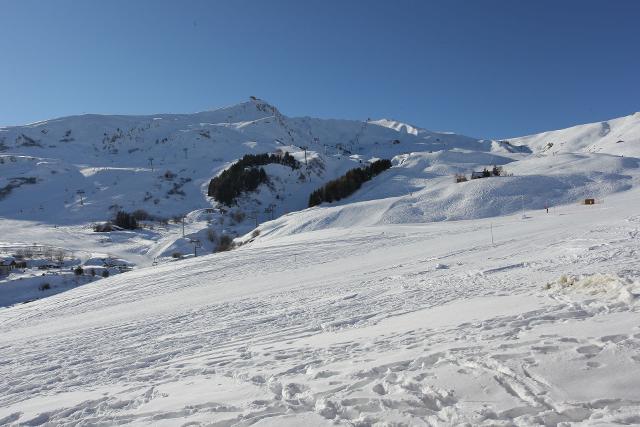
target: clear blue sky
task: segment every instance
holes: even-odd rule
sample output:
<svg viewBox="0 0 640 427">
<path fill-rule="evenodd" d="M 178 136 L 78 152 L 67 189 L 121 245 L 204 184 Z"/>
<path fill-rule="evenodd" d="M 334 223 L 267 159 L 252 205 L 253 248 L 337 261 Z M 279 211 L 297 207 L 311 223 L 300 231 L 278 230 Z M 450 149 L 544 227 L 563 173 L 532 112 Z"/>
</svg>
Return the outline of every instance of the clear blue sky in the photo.
<svg viewBox="0 0 640 427">
<path fill-rule="evenodd" d="M 616 117 L 640 110 L 640 0 L 437 1 L 357 1 L 353 0 L 229 1 L 70 1 L 0 0 L 0 125 L 22 124 L 42 119 L 89 112 L 133 114 L 167 112 L 193 112 L 241 102 L 253 94 L 274 104 L 286 115 L 364 119 L 385 117 L 403 120 L 432 130 L 448 130 L 479 137 L 509 137 Z"/>
</svg>

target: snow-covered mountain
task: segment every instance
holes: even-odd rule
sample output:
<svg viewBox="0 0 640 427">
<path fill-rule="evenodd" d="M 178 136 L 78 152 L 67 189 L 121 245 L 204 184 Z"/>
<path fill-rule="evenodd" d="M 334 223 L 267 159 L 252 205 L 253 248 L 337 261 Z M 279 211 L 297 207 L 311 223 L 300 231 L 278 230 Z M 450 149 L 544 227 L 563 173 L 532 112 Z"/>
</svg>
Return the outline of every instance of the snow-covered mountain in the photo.
<svg viewBox="0 0 640 427">
<path fill-rule="evenodd" d="M 394 120 L 328 120 L 288 117 L 266 102 L 254 98 L 240 105 L 194 114 L 139 116 L 77 116 L 0 129 L 0 353 L 0 425 L 291 425 L 574 425 L 633 424 L 638 422 L 640 269 L 638 253 L 640 186 L 640 114 L 501 142 L 431 131 Z M 278 163 L 263 166 L 269 180 L 228 207 L 207 196 L 208 182 L 246 154 L 279 153 L 290 152 L 301 165 L 298 170 Z M 309 193 L 349 170 L 383 157 L 394 165 L 342 200 L 307 208 Z M 111 218 L 119 210 L 144 210 L 156 217 L 179 217 L 179 222 L 150 221 L 141 229 L 94 232 L 91 224 Z M 223 235 L 236 236 L 239 249 L 214 253 Z M 501 175 L 471 180 L 471 173 L 495 168 Z M 579 204 L 587 198 L 596 200 L 592 207 Z"/>
<path fill-rule="evenodd" d="M 447 132 L 433 132 L 394 120 L 331 120 L 287 117 L 269 103 L 252 97 L 249 101 L 221 109 L 192 114 L 162 114 L 146 116 L 83 115 L 45 121 L 23 126 L 0 128 L 0 215 L 6 224 L 15 221 L 5 235 L 5 242 L 25 242 L 19 231 L 24 221 L 35 221 L 42 228 L 85 230 L 92 223 L 111 219 L 118 210 L 143 210 L 158 218 L 186 217 L 187 229 L 183 239 L 182 226 L 165 225 L 161 228 L 105 241 L 86 232 L 78 249 L 114 254 L 142 264 L 192 250 L 190 240 L 198 238 L 204 253 L 214 251 L 217 244 L 205 236 L 228 234 L 236 236 L 251 232 L 258 224 L 277 219 L 259 227 L 263 235 L 293 233 L 332 227 L 479 218 L 575 202 L 588 197 L 601 199 L 610 194 L 631 188 L 636 183 L 640 142 L 640 113 L 604 122 L 501 141 L 476 139 Z M 304 166 L 298 171 L 279 164 L 265 166 L 270 182 L 240 197 L 236 205 L 227 207 L 206 196 L 209 181 L 245 154 L 289 152 Z M 378 158 L 391 158 L 395 167 L 370 182 L 349 198 L 306 211 L 309 193 L 352 168 Z M 470 173 L 500 165 L 508 176 L 457 183 L 452 179 L 457 173 L 469 177 Z M 52 239 L 64 247 L 70 243 L 61 237 Z"/>
<path fill-rule="evenodd" d="M 507 140 L 514 145 L 524 145 L 530 147 L 535 153 L 599 153 L 632 157 L 640 157 L 640 111 L 635 114 L 602 122 L 575 126 L 570 128 L 522 137 Z"/>
<path fill-rule="evenodd" d="M 315 160 L 317 168 L 306 168 L 307 185 L 300 186 L 297 178 L 280 186 L 274 183 L 280 197 L 268 196 L 269 202 L 276 202 L 277 214 L 305 208 L 309 191 L 326 181 L 339 175 L 360 161 L 414 151 L 431 151 L 446 148 L 469 146 L 478 151 L 489 151 L 492 144 L 450 134 L 424 133 L 408 133 L 385 122 L 367 122 L 285 117 L 274 107 L 256 98 L 247 102 L 217 110 L 193 114 L 140 116 L 115 116 L 83 115 L 0 129 L 0 142 L 2 173 L 0 185 L 6 192 L 0 201 L 0 216 L 62 224 L 105 220 L 117 209 L 133 210 L 142 209 L 161 217 L 185 214 L 195 209 L 209 207 L 214 203 L 206 198 L 206 186 L 212 177 L 244 154 L 270 153 L 278 150 L 289 151 L 300 161 L 306 160 L 303 146 L 307 148 L 307 164 Z"/>
<path fill-rule="evenodd" d="M 468 199 L 463 193 L 472 185 L 458 186 L 443 185 L 436 178 L 446 177 L 445 182 L 455 173 L 467 173 L 479 167 L 519 162 L 507 169 L 518 177 L 531 176 L 544 169 L 545 178 L 583 171 L 613 174 L 635 166 L 635 161 L 617 161 L 605 155 L 636 157 L 640 144 L 640 113 L 615 120 L 503 141 L 480 140 L 453 134 L 432 132 L 392 120 L 353 121 L 287 117 L 266 102 L 253 98 L 247 102 L 213 111 L 190 114 L 139 116 L 111 116 L 89 115 L 61 118 L 23 126 L 0 128 L 0 190 L 0 216 L 13 219 L 33 220 L 54 224 L 78 224 L 109 219 L 117 209 L 131 210 L 142 209 L 156 216 L 167 218 L 216 205 L 206 197 L 206 187 L 210 179 L 244 154 L 289 151 L 299 160 L 313 165 L 304 169 L 305 178 L 277 167 L 272 167 L 273 184 L 238 207 L 245 211 L 259 210 L 260 221 L 305 208 L 309 192 L 361 162 L 376 158 L 393 158 L 398 169 L 382 185 L 368 184 L 380 188 L 381 193 L 360 193 L 354 200 L 385 198 L 402 195 L 422 189 L 439 193 L 427 195 L 430 199 L 452 197 Z M 542 183 L 543 179 L 533 178 L 541 188 L 556 192 L 568 186 L 574 190 L 568 197 L 536 194 L 550 203 L 567 202 L 594 190 L 575 191 L 581 179 L 571 179 Z M 471 213 L 455 208 L 457 215 L 438 209 L 439 215 L 427 215 L 429 220 L 507 213 L 514 209 L 508 206 L 488 212 L 481 208 Z M 608 189 L 595 189 L 595 197 L 627 187 L 622 184 Z M 274 212 L 267 215 L 257 205 L 274 204 Z M 531 183 L 516 184 L 504 180 L 498 184 L 514 189 Z M 538 156 L 557 154 L 571 156 L 542 160 Z M 479 187 L 494 186 L 494 182 L 473 183 Z M 603 154 L 602 161 L 586 155 Z"/>
<path fill-rule="evenodd" d="M 211 253 L 221 248 L 223 240 L 251 232 L 258 224 L 307 207 L 310 193 L 332 179 L 375 158 L 391 158 L 409 152 L 435 151 L 465 147 L 479 156 L 492 150 L 494 143 L 446 133 L 429 132 L 384 121 L 324 120 L 286 117 L 273 106 L 253 97 L 247 102 L 213 111 L 190 114 L 139 116 L 83 115 L 0 129 L 0 255 L 13 255 L 27 245 L 49 246 L 49 253 L 67 252 L 66 265 L 85 264 L 96 259 L 119 259 L 141 266 L 176 260 L 191 255 Z M 230 207 L 206 196 L 209 181 L 246 154 L 279 153 L 290 152 L 303 167 L 295 170 L 280 164 L 264 165 L 269 180 L 254 192 L 244 194 Z M 53 277 L 44 284 L 38 269 L 1 279 L 5 292 L 4 305 L 50 295 L 81 283 L 70 273 L 67 278 Z M 121 230 L 103 233 L 93 232 L 93 225 L 113 218 L 119 210 L 146 212 L 151 218 L 144 228 L 133 231 Z M 90 264 L 88 271 L 101 272 L 106 266 Z M 43 259 L 33 264 L 53 264 Z"/>
</svg>

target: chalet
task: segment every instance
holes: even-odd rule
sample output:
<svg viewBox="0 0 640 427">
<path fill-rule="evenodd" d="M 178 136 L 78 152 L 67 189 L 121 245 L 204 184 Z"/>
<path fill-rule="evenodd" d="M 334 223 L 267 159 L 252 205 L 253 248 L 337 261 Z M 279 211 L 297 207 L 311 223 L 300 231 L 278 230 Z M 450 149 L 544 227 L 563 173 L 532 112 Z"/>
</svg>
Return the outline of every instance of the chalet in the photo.
<svg viewBox="0 0 640 427">
<path fill-rule="evenodd" d="M 15 268 L 16 268 L 16 262 L 14 257 L 8 256 L 4 256 L 6 257 L 0 257 L 0 275 L 4 275 L 9 274 L 9 272 Z"/>
<path fill-rule="evenodd" d="M 594 205 L 595 203 L 595 199 L 593 198 L 587 198 L 584 200 L 584 204 L 587 205 Z"/>
<path fill-rule="evenodd" d="M 499 167 L 494 165 L 492 169 L 490 171 L 486 168 L 484 168 L 484 170 L 479 172 L 473 171 L 471 175 L 471 179 L 487 178 L 488 177 L 495 176 L 499 176 L 503 175 L 503 171 L 502 167 Z"/>
</svg>

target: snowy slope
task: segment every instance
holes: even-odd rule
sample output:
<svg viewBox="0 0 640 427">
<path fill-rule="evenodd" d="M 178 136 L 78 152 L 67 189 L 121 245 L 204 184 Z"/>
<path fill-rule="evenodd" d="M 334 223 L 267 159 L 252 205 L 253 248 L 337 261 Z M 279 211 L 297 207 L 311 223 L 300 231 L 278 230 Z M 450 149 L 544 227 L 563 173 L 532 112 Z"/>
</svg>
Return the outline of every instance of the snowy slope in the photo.
<svg viewBox="0 0 640 427">
<path fill-rule="evenodd" d="M 0 379 L 0 424 L 31 425 L 95 424 L 272 426 L 293 425 L 522 425 L 603 425 L 637 423 L 640 412 L 639 325 L 640 268 L 638 252 L 640 190 L 634 189 L 609 197 L 606 204 L 591 206 L 566 205 L 549 212 L 529 211 L 526 220 L 517 215 L 489 219 L 322 230 L 256 241 L 237 250 L 133 271 L 39 301 L 0 310 Z"/>
<path fill-rule="evenodd" d="M 437 152 L 424 150 L 394 156 L 394 167 L 388 172 L 366 184 L 355 195 L 337 203 L 328 204 L 297 214 L 287 216 L 261 226 L 262 236 L 283 235 L 334 227 L 365 226 L 398 223 L 412 223 L 492 217 L 516 212 L 581 202 L 586 198 L 595 198 L 600 204 L 611 194 L 628 190 L 638 185 L 640 177 L 640 112 L 623 118 L 504 141 L 475 141 L 475 149 L 467 148 L 471 142 L 462 138 L 447 147 L 443 144 Z M 503 166 L 506 176 L 455 183 L 452 177 L 456 174 L 469 174 L 492 165 Z M 408 134 L 433 139 L 433 133 L 403 123 L 389 120 L 380 120 L 373 123 Z M 446 134 L 438 134 L 437 139 L 446 140 Z"/>
<path fill-rule="evenodd" d="M 547 157 L 530 156 L 518 161 L 494 155 L 452 151 L 441 153 L 414 153 L 395 158 L 396 166 L 384 174 L 365 184 L 355 195 L 337 203 L 327 204 L 301 212 L 285 216 L 261 225 L 262 238 L 273 234 L 277 236 L 326 228 L 416 223 L 494 217 L 523 210 L 540 209 L 578 202 L 587 198 L 596 198 L 600 204 L 611 194 L 631 189 L 640 183 L 640 160 L 636 158 L 614 156 L 606 154 L 562 154 Z M 475 167 L 481 169 L 483 164 L 505 165 L 503 169 L 514 176 L 494 177 L 454 184 L 452 177 L 455 173 L 463 173 Z"/>
<path fill-rule="evenodd" d="M 530 160 L 509 170 L 516 175 L 535 175 L 568 163 L 567 157 L 551 158 L 557 153 L 624 155 L 637 158 L 640 142 L 640 114 L 604 122 L 505 141 L 480 140 L 453 134 L 432 132 L 393 120 L 352 121 L 286 117 L 274 107 L 261 100 L 252 99 L 247 102 L 213 111 L 191 114 L 140 116 L 110 116 L 88 115 L 63 118 L 23 126 L 0 129 L 0 189 L 9 189 L 8 193 L 0 196 L 0 217 L 45 222 L 51 224 L 79 224 L 109 219 L 117 209 L 143 209 L 154 215 L 167 218 L 216 205 L 206 195 L 206 185 L 211 178 L 244 154 L 290 150 L 299 161 L 304 159 L 303 147 L 307 147 L 307 161 L 315 159 L 320 168 L 304 169 L 308 179 L 303 181 L 285 171 L 273 174 L 282 181 L 277 190 L 268 192 L 239 208 L 244 211 L 256 210 L 258 204 L 267 206 L 274 203 L 274 216 L 306 208 L 308 193 L 323 183 L 372 158 L 392 158 L 398 155 L 407 182 L 406 188 L 428 188 L 428 180 L 515 161 Z M 586 175 L 596 171 L 607 172 L 610 163 L 577 159 L 571 170 L 580 165 Z M 398 181 L 383 183 L 381 196 L 400 195 Z M 259 222 L 269 219 L 261 207 Z M 396 186 L 396 191 L 385 190 L 389 184 Z M 403 163 L 406 159 L 426 165 Z M 541 155 L 550 157 L 532 161 Z M 511 212 L 508 208 L 495 213 Z"/>
<path fill-rule="evenodd" d="M 246 234 L 259 223 L 307 207 L 309 194 L 326 182 L 374 157 L 390 157 L 408 151 L 442 149 L 438 133 L 418 136 L 370 122 L 285 117 L 274 107 L 256 98 L 246 102 L 217 110 L 191 114 L 163 114 L 148 116 L 120 116 L 86 115 L 55 119 L 27 125 L 0 129 L 0 254 L 12 255 L 10 248 L 27 244 L 48 245 L 83 254 L 79 261 L 97 257 L 123 258 L 139 266 L 175 261 L 181 257 L 213 252 L 218 249 L 220 236 Z M 288 151 L 305 166 L 300 171 L 279 165 L 266 165 L 270 183 L 260 186 L 257 192 L 243 195 L 236 206 L 224 207 L 205 195 L 209 180 L 245 154 L 272 153 Z M 17 302 L 16 295 L 24 295 L 24 301 L 68 289 L 57 285 L 58 278 L 49 273 L 46 279 L 32 280 L 29 290 L 22 275 L 0 277 L 0 306 Z M 92 233 L 92 224 L 112 219 L 119 210 L 133 211 L 141 209 L 158 218 L 185 218 L 185 224 L 148 221 L 145 228 L 132 232 Z M 449 134 L 441 134 L 448 143 L 475 144 L 481 152 L 491 146 L 473 139 Z M 37 292 L 45 283 L 53 287 L 46 292 Z M 18 281 L 22 292 L 9 291 Z"/>
<path fill-rule="evenodd" d="M 105 258 L 121 258 L 138 266 L 134 270 L 102 279 L 17 273 L 0 279 L 0 425 L 130 424 L 141 425 L 453 425 L 591 425 L 639 423 L 640 332 L 638 328 L 640 205 L 640 115 L 505 141 L 480 140 L 448 133 L 433 132 L 391 119 L 353 121 L 287 117 L 264 101 L 254 99 L 238 105 L 196 114 L 140 116 L 77 116 L 0 129 L 0 249 L 37 243 L 66 249 L 87 267 Z M 281 165 L 265 166 L 271 181 L 224 211 L 205 194 L 208 181 L 245 154 L 273 152 L 289 151 L 306 166 L 296 171 Z M 310 191 L 350 169 L 375 158 L 392 158 L 393 166 L 346 199 L 305 210 Z M 141 209 L 160 216 L 184 215 L 185 223 L 152 223 L 137 231 L 92 232 L 90 223 L 104 220 L 118 209 Z M 210 234 L 239 234 L 240 249 L 214 254 Z M 456 183 L 453 176 L 502 166 L 505 175 Z M 594 207 L 578 204 L 587 197 L 597 198 Z M 38 291 L 44 280 L 54 288 Z"/>
<path fill-rule="evenodd" d="M 53 224 L 77 224 L 108 219 L 119 209 L 129 210 L 143 209 L 154 215 L 167 218 L 214 205 L 206 196 L 206 186 L 210 179 L 244 154 L 271 153 L 278 150 L 289 151 L 300 160 L 304 160 L 303 147 L 307 147 L 307 161 L 317 160 L 320 167 L 307 169 L 307 185 L 301 187 L 299 180 L 284 183 L 279 192 L 259 201 L 276 204 L 277 215 L 306 207 L 308 193 L 323 183 L 342 174 L 347 170 L 372 157 L 390 157 L 401 153 L 442 149 L 443 145 L 471 147 L 478 151 L 491 150 L 491 144 L 470 138 L 449 134 L 427 133 L 409 133 L 373 122 L 285 117 L 274 107 L 256 98 L 247 102 L 222 109 L 188 115 L 118 116 L 83 115 L 0 129 L 0 189 L 9 189 L 8 193 L 0 196 L 0 216 L 15 219 L 41 221 Z M 305 195 L 292 200 L 274 198 L 285 194 Z"/>
<path fill-rule="evenodd" d="M 329 228 L 483 218 L 577 202 L 591 196 L 601 202 L 612 194 L 633 188 L 638 182 L 637 152 L 640 118 L 638 114 L 606 122 L 505 141 L 482 140 L 450 133 L 432 132 L 406 123 L 385 119 L 364 121 L 286 117 L 271 105 L 257 98 L 237 105 L 194 114 L 162 114 L 147 116 L 117 116 L 83 115 L 0 129 L 0 247 L 21 244 L 47 244 L 91 255 L 123 258 L 140 266 L 172 261 L 199 251 L 199 255 L 216 251 L 219 235 L 244 236 L 240 241 L 250 241 L 257 223 L 262 238 Z M 216 201 L 205 196 L 209 180 L 244 155 L 288 151 L 304 165 L 300 171 L 279 165 L 266 166 L 271 183 L 241 197 L 237 206 L 220 210 Z M 347 199 L 306 210 L 309 194 L 328 181 L 375 158 L 393 159 L 394 167 L 372 180 Z M 92 233 L 92 223 L 108 220 L 120 209 L 131 211 L 142 209 L 160 218 L 185 217 L 184 234 L 182 224 L 151 222 L 148 228 L 134 232 Z M 510 176 L 454 183 L 454 174 L 465 174 L 501 165 Z M 551 140 L 563 142 L 546 148 Z"/>
<path fill-rule="evenodd" d="M 516 146 L 524 145 L 530 148 L 535 152 L 556 153 L 577 152 L 586 153 L 602 153 L 635 157 L 640 157 L 640 111 L 635 114 L 602 122 L 575 126 L 570 128 L 517 138 L 512 138 L 507 141 Z"/>
</svg>

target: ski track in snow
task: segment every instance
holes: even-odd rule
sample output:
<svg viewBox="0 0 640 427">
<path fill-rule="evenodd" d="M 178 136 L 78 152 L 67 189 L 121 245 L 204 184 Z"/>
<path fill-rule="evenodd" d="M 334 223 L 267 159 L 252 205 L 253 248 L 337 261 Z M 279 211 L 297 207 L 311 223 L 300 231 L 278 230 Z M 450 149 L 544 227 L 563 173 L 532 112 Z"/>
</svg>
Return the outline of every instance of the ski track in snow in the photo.
<svg viewBox="0 0 640 427">
<path fill-rule="evenodd" d="M 640 374 L 640 326 L 637 303 L 606 294 L 586 295 L 551 286 L 562 275 L 604 274 L 626 286 L 639 277 L 637 192 L 628 192 L 597 208 L 569 206 L 549 215 L 535 211 L 525 220 L 515 216 L 492 219 L 496 245 L 489 244 L 489 220 L 331 230 L 260 241 L 235 251 L 126 273 L 32 303 L 0 310 L 0 424 L 33 425 L 107 425 L 127 423 L 162 425 L 373 425 L 384 422 L 413 425 L 485 424 L 490 425 L 530 425 L 640 423 L 640 396 L 636 393 Z"/>
</svg>

